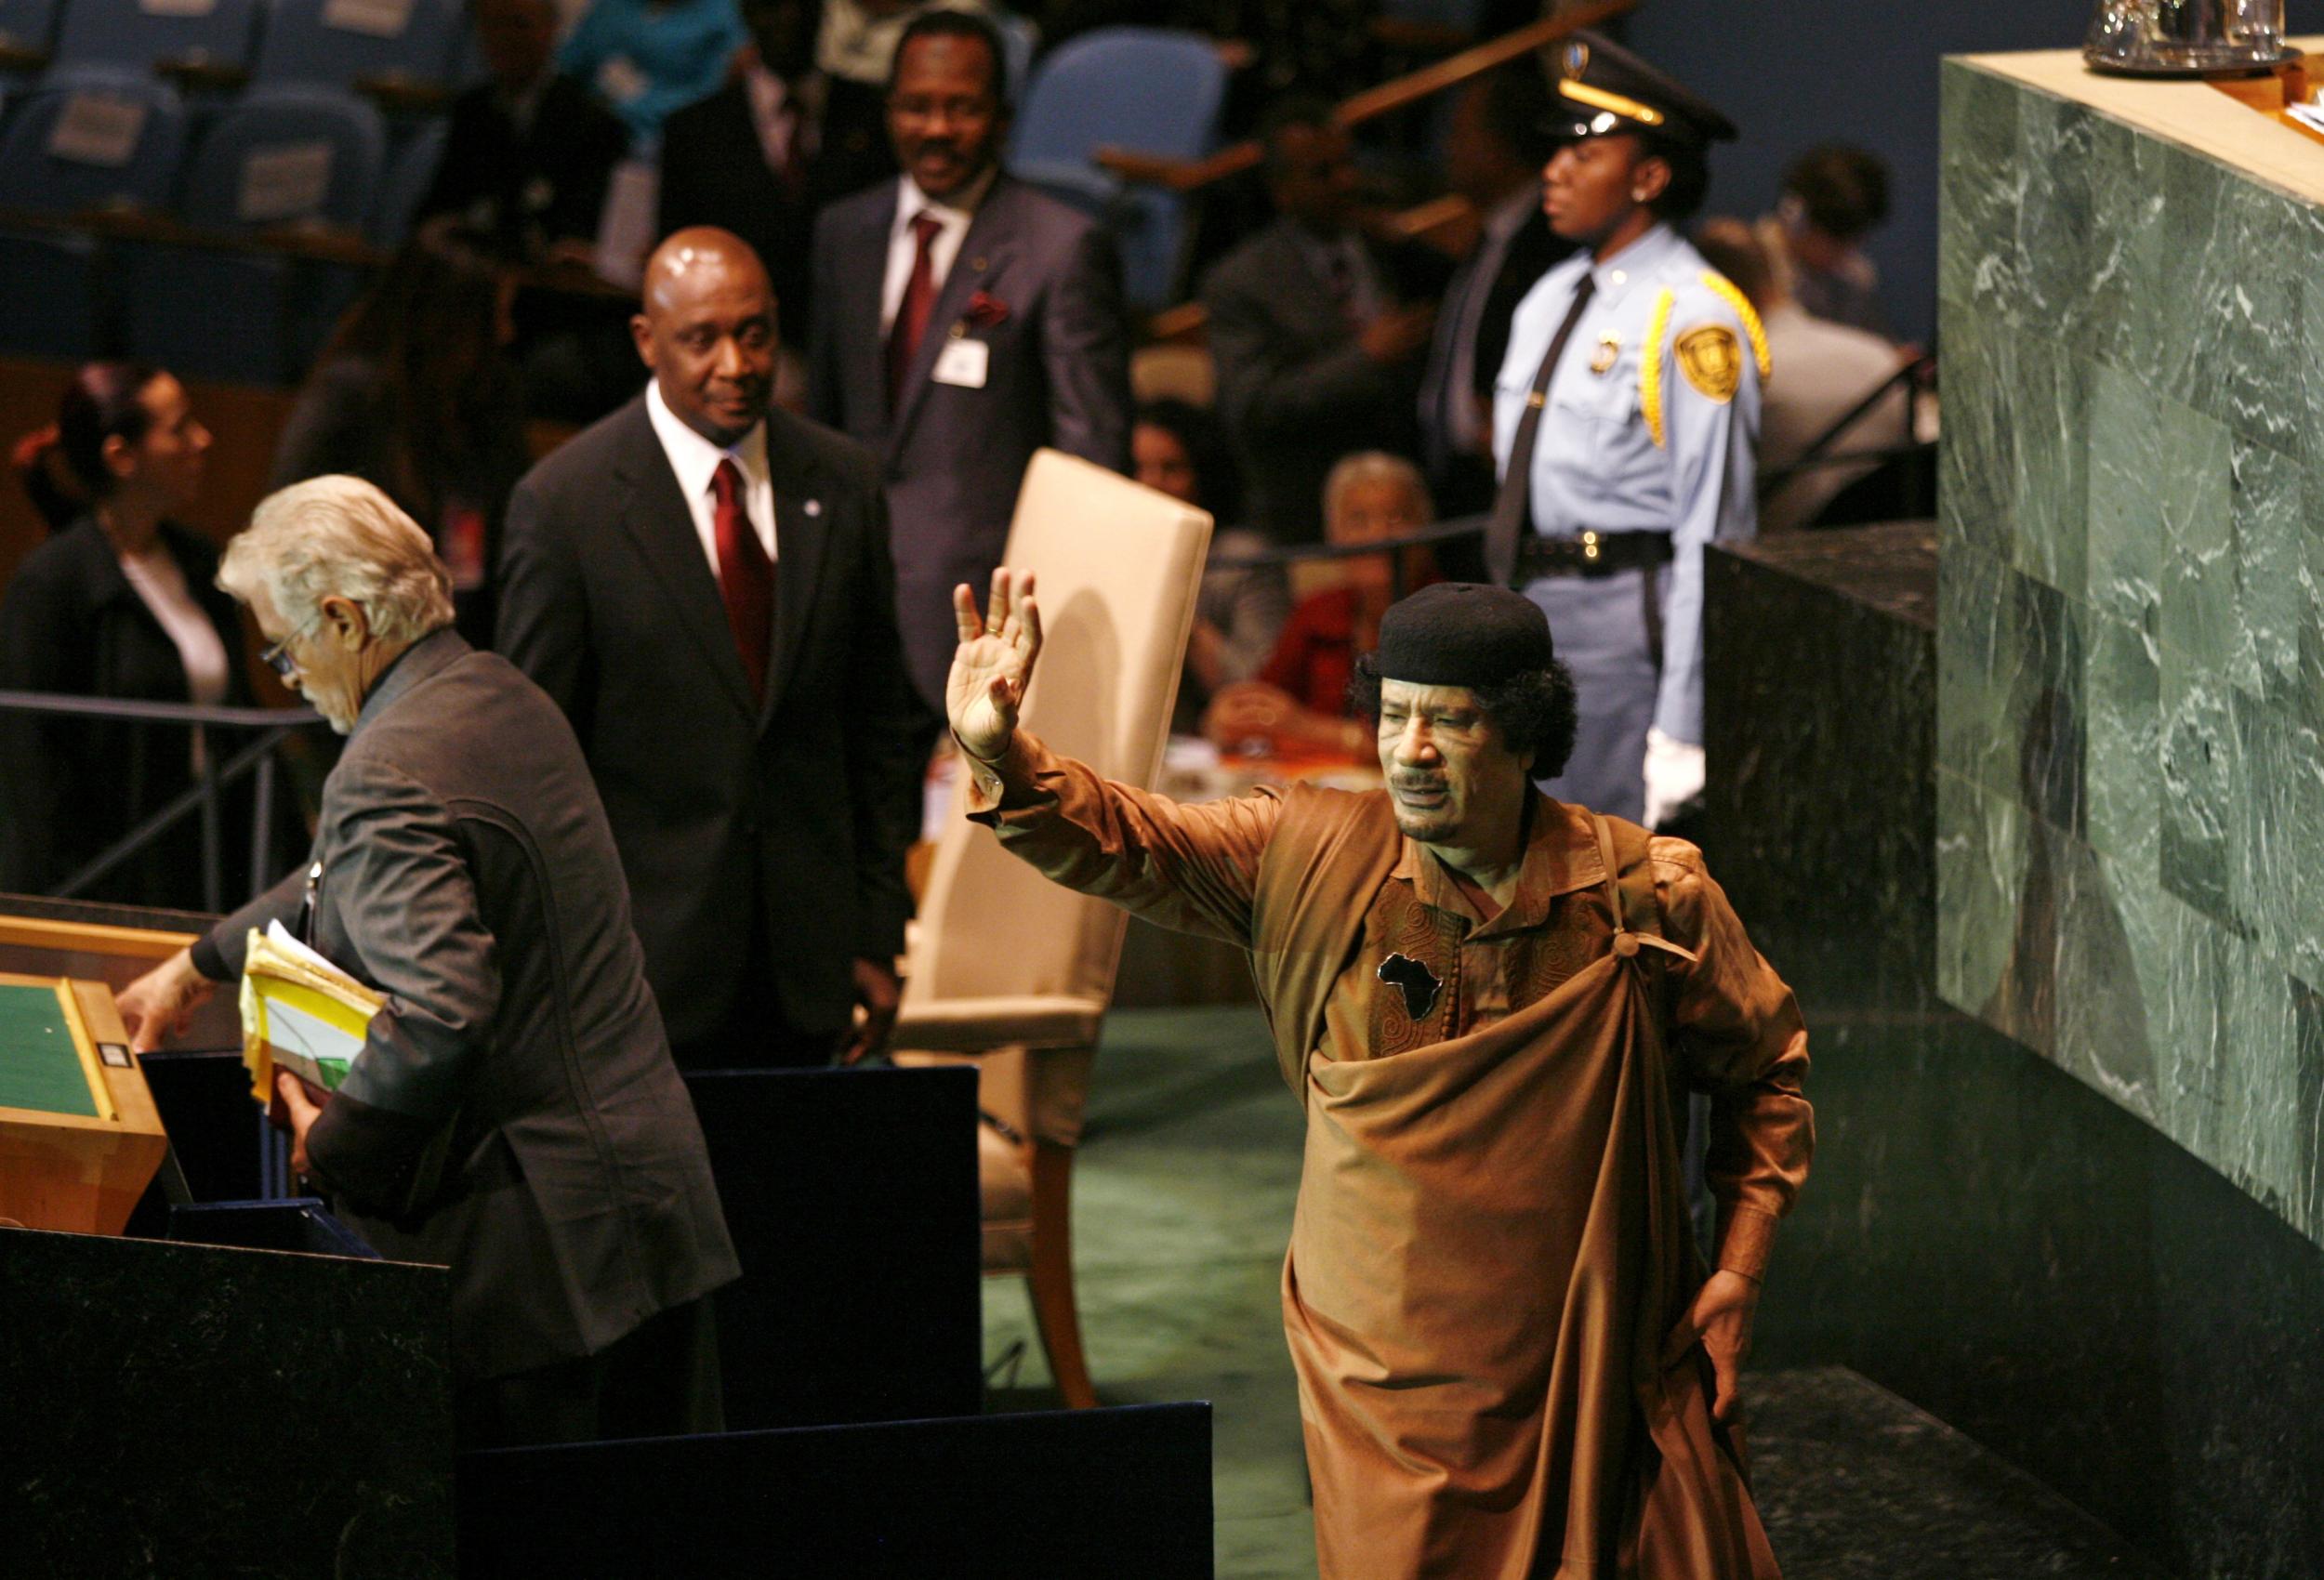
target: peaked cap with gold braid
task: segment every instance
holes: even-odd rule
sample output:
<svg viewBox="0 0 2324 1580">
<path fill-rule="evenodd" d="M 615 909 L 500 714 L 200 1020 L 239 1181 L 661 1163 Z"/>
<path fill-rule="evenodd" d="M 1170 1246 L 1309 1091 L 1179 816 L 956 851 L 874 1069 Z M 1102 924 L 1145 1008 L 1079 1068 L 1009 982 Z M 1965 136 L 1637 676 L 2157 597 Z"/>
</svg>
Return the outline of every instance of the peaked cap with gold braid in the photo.
<svg viewBox="0 0 2324 1580">
<path fill-rule="evenodd" d="M 1673 146 L 1699 150 L 1711 142 L 1736 139 L 1738 129 L 1725 115 L 1665 72 L 1599 34 L 1584 29 L 1545 47 L 1539 57 L 1555 101 L 1541 129 L 1557 141 L 1569 141 L 1626 131 Z"/>
</svg>

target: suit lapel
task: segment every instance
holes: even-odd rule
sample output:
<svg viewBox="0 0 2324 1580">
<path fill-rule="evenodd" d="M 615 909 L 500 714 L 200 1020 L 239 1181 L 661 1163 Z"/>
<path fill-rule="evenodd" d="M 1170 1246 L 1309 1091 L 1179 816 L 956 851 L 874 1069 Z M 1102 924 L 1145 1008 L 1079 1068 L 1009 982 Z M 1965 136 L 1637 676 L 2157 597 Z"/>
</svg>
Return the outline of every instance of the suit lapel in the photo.
<svg viewBox="0 0 2324 1580">
<path fill-rule="evenodd" d="M 971 298 L 998 273 L 1007 258 L 1011 230 L 1007 211 L 1013 197 L 1012 185 L 1005 175 L 997 178 L 975 215 L 931 309 L 927 325 L 899 397 L 889 446 L 891 457 L 900 454 L 912 424 L 927 394 L 934 363 L 952 337 L 951 329 L 960 320 Z"/>
<path fill-rule="evenodd" d="M 622 527 L 634 542 L 679 618 L 735 704 L 750 716 L 757 712 L 715 576 L 706 558 L 686 501 L 641 400 L 635 403 L 630 441 L 616 477 L 623 492 L 616 505 Z"/>
<path fill-rule="evenodd" d="M 811 623 L 838 500 L 800 431 L 800 420 L 778 409 L 770 412 L 767 423 L 768 463 L 772 481 L 776 520 L 775 601 L 760 726 L 771 718 L 788 683 L 807 626 Z"/>
<path fill-rule="evenodd" d="M 892 433 L 892 422 L 887 415 L 885 338 L 880 323 L 890 236 L 899 198 L 896 181 L 886 182 L 886 202 L 867 205 L 856 246 L 859 265 L 848 272 L 840 286 L 849 297 L 843 315 L 833 320 L 839 324 L 865 326 L 854 341 L 855 352 L 846 376 L 853 389 L 845 407 L 849 413 L 878 414 L 884 432 Z M 851 431 L 860 434 L 865 431 L 851 422 Z"/>
</svg>

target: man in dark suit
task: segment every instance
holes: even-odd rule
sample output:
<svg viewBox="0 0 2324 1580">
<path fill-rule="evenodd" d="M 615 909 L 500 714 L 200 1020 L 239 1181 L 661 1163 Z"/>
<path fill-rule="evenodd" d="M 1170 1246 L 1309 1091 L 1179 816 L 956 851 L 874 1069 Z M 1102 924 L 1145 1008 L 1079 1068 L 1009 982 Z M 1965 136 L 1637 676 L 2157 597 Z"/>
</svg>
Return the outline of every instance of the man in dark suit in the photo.
<svg viewBox="0 0 2324 1580">
<path fill-rule="evenodd" d="M 1221 414 L 1242 457 L 1257 523 L 1282 541 L 1314 542 L 1322 536 L 1322 486 L 1332 464 L 1350 452 L 1377 449 L 1417 457 L 1415 413 L 1419 378 L 1446 266 L 1422 248 L 1375 244 L 1356 226 L 1356 178 L 1349 137 L 1322 100 L 1296 98 L 1271 110 L 1261 131 L 1265 172 L 1277 217 L 1215 265 L 1203 284 Z"/>
<path fill-rule="evenodd" d="M 442 160 L 417 213 L 422 220 L 444 217 L 492 239 L 495 248 L 510 257 L 537 258 L 558 243 L 593 244 L 612 171 L 628 151 L 628 130 L 586 86 L 556 72 L 553 63 L 557 14 L 553 0 L 476 0 L 473 21 L 489 78 L 459 94 L 453 105 Z"/>
<path fill-rule="evenodd" d="M 895 164 L 885 138 L 869 125 L 836 124 L 827 115 L 832 84 L 815 66 L 815 46 L 823 14 L 821 0 L 742 0 L 741 13 L 754 43 L 742 69 L 711 97 L 673 113 L 664 124 L 660 165 L 659 234 L 701 225 L 726 229 L 750 244 L 770 271 L 783 322 L 798 330 L 811 318 L 809 249 L 814 215 L 829 203 L 895 175 Z"/>
<path fill-rule="evenodd" d="M 811 410 L 882 455 L 895 522 L 899 621 L 930 743 L 942 728 L 944 682 L 957 638 L 949 597 L 957 582 L 982 586 L 999 560 L 1025 467 L 1037 448 L 1050 445 L 1120 472 L 1129 469 L 1131 407 L 1119 260 L 1109 236 L 1084 216 L 1009 178 L 997 161 L 1008 121 L 998 35 L 982 17 L 940 9 L 913 20 L 896 48 L 889 87 L 889 122 L 903 177 L 825 210 L 816 227 L 810 377 Z"/>
<path fill-rule="evenodd" d="M 1542 204 L 1540 171 L 1549 151 L 1539 129 L 1551 99 L 1540 72 L 1527 60 L 1473 80 L 1456 100 L 1446 149 L 1446 172 L 1450 189 L 1467 200 L 1479 217 L 1479 239 L 1447 286 L 1422 381 L 1419 411 L 1426 472 L 1441 518 L 1479 514 L 1490 509 L 1497 488 L 1489 424 L 1493 385 L 1505 356 L 1514 309 L 1537 280 L 1574 249 L 1551 230 Z"/>
<path fill-rule="evenodd" d="M 119 1003 L 138 1047 L 148 1048 L 244 966 L 250 929 L 297 926 L 319 953 L 386 996 L 342 1085 L 322 1102 L 285 1073 L 276 1089 L 292 1120 L 295 1169 L 318 1180 L 376 1248 L 395 1258 L 449 1265 L 456 1421 L 463 1448 L 721 1429 L 709 1295 L 738 1273 L 696 1118 L 649 994 L 612 836 L 571 729 L 546 697 L 500 657 L 473 651 L 452 626 L 451 578 L 424 533 L 372 483 L 333 475 L 271 494 L 228 549 L 220 583 L 249 606 L 272 663 L 349 742 L 325 784 L 311 862 L 123 992 Z"/>
<path fill-rule="evenodd" d="M 924 744 L 915 732 L 895 628 L 887 516 L 875 459 L 858 445 L 771 405 L 776 309 L 763 267 L 744 242 L 725 231 L 694 229 L 668 237 L 649 260 L 635 341 L 654 376 L 644 394 L 566 443 L 518 485 L 508 514 L 497 645 L 564 709 L 577 730 L 627 873 L 646 968 L 681 1066 L 818 1065 L 869 1050 L 891 1024 L 898 992 L 893 968 L 909 911 L 902 858 L 918 830 Z M 860 1004 L 867 1017 L 850 1040 L 851 1013 Z"/>
</svg>

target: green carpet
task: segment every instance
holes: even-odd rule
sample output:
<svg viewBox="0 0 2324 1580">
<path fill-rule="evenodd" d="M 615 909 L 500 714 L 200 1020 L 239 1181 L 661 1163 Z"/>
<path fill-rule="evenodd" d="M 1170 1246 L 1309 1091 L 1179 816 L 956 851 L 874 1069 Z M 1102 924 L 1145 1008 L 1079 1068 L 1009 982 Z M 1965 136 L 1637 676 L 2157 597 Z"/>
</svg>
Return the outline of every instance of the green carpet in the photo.
<svg viewBox="0 0 2324 1580">
<path fill-rule="evenodd" d="M 1300 1168 L 1302 1126 L 1297 1102 L 1277 1074 L 1262 1020 L 1254 1007 L 1115 1011 L 1108 1020 L 1074 1179 L 1075 1256 L 1085 1346 L 1095 1388 L 1106 1404 L 1207 1400 L 1214 1405 L 1215 1546 L 1221 1580 L 1312 1580 L 1315 1568 L 1295 1386 L 1280 1324 L 1279 1280 Z M 985 1280 L 985 1356 L 996 1362 L 1021 1341 L 1025 1354 L 1012 1387 L 1004 1369 L 989 1397 L 995 1410 L 1056 1408 L 1022 1280 Z"/>
</svg>

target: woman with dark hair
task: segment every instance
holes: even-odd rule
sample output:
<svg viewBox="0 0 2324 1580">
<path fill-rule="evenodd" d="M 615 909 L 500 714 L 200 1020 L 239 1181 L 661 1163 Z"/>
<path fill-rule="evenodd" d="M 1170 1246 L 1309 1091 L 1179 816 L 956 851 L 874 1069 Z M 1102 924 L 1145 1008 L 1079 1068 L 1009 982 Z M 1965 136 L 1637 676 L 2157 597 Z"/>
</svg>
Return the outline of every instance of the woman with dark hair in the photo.
<svg viewBox="0 0 2324 1580">
<path fill-rule="evenodd" d="M 213 586 L 218 553 L 205 537 L 172 520 L 196 498 L 211 438 L 175 376 L 141 363 L 99 362 L 81 368 L 65 389 L 51 446 L 74 488 L 90 502 L 85 515 L 32 551 L 0 599 L 0 688 L 155 702 L 248 704 L 240 622 L 231 600 Z M 195 781 L 205 743 L 185 726 L 92 720 L 1 712 L 0 890 L 48 893 Z M 188 817 L 85 892 L 86 897 L 192 909 L 205 908 L 197 820 Z M 248 875 L 224 875 L 232 893 Z M 46 453 L 25 459 L 46 468 L 53 456 Z"/>
<path fill-rule="evenodd" d="M 1210 698 L 1228 685 L 1252 678 L 1272 652 L 1291 609 L 1287 579 L 1278 564 L 1256 567 L 1224 567 L 1205 572 L 1190 635 L 1177 721 L 1182 731 L 1193 729 Z M 1132 431 L 1133 473 L 1139 482 L 1210 512 L 1218 524 L 1208 548 L 1213 559 L 1256 555 L 1273 546 L 1261 533 L 1240 527 L 1241 480 L 1222 430 L 1211 415 L 1182 400 L 1159 399 L 1141 406 Z"/>
<path fill-rule="evenodd" d="M 306 383 L 279 441 L 271 485 L 274 490 L 321 475 L 355 475 L 376 485 L 428 532 L 454 576 L 458 627 L 474 644 L 491 636 L 493 579 L 501 520 L 509 493 L 529 465 L 521 385 L 502 351 L 509 337 L 510 284 L 486 254 L 452 233 L 417 236 L 400 251 L 372 290 L 352 308 Z"/>
</svg>

